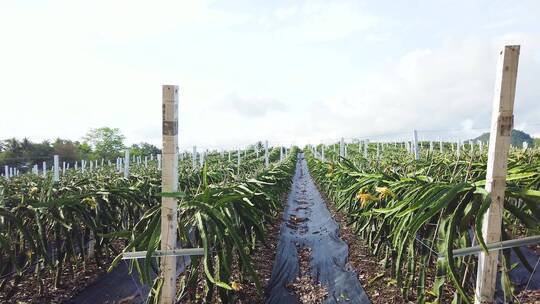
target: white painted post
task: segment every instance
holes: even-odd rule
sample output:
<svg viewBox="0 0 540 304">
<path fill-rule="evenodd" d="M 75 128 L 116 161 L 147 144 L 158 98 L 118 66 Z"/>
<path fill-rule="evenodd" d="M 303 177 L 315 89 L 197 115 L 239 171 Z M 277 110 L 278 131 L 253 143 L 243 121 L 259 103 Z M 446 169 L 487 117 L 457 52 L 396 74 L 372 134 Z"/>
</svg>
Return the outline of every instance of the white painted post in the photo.
<svg viewBox="0 0 540 304">
<path fill-rule="evenodd" d="M 482 155 L 483 152 L 483 142 L 481 141 L 478 142 L 479 146 L 479 150 Z"/>
<path fill-rule="evenodd" d="M 283 159 L 283 148 L 284 147 L 280 146 L 280 163 Z"/>
<path fill-rule="evenodd" d="M 148 167 L 148 156 L 145 156 L 144 161 L 144 166 L 147 167 Z"/>
<path fill-rule="evenodd" d="M 46 177 L 47 175 L 47 168 L 46 161 L 43 161 L 42 166 L 42 171 L 43 177 Z"/>
<path fill-rule="evenodd" d="M 200 155 L 199 161 L 201 169 L 204 165 L 205 153 L 204 150 Z"/>
<path fill-rule="evenodd" d="M 129 174 L 130 174 L 129 170 L 130 162 L 130 150 L 128 149 L 125 150 L 124 165 L 124 178 L 129 178 Z"/>
<path fill-rule="evenodd" d="M 156 155 L 157 161 L 157 168 L 158 170 L 162 170 L 162 154 L 158 154 Z"/>
<path fill-rule="evenodd" d="M 528 144 L 525 140 L 524 142 L 523 140 L 522 147 L 524 151 L 527 150 L 528 146 Z"/>
<path fill-rule="evenodd" d="M 430 141 L 429 143 L 429 147 L 430 153 L 433 153 L 434 146 L 433 141 Z"/>
<path fill-rule="evenodd" d="M 229 149 L 228 154 L 228 161 L 231 162 L 231 152 Z"/>
<path fill-rule="evenodd" d="M 266 139 L 264 148 L 265 150 L 264 149 L 265 156 L 264 156 L 265 158 L 265 167 L 268 168 L 269 166 L 269 161 L 268 146 L 268 142 Z M 230 151 L 229 153 L 229 158 L 230 156 Z"/>
<path fill-rule="evenodd" d="M 492 110 L 492 118 L 488 156 L 486 183 L 485 187 L 491 198 L 491 204 L 483 218 L 482 232 L 486 244 L 500 241 L 503 211 L 504 195 L 506 186 L 507 164 L 508 153 L 510 148 L 511 132 L 513 128 L 513 111 L 520 46 L 505 46 L 499 57 Z M 492 302 L 494 298 L 498 259 L 498 250 L 487 253 L 483 251 L 479 255 L 476 287 L 475 294 L 475 303 Z"/>
<path fill-rule="evenodd" d="M 363 146 L 364 148 L 364 158 L 367 158 L 368 157 L 368 153 L 369 141 L 367 138 L 364 142 Z"/>
<path fill-rule="evenodd" d="M 162 132 L 163 144 L 162 149 L 163 157 L 162 180 L 162 192 L 178 192 L 178 87 L 171 85 L 164 85 L 162 98 L 163 100 L 163 127 Z M 162 197 L 161 218 L 161 250 L 173 250 L 177 248 L 177 202 L 175 198 L 169 197 Z M 162 292 L 160 300 L 160 304 L 171 304 L 175 303 L 176 291 L 176 283 L 177 275 L 176 268 L 177 256 L 168 256 L 161 258 L 161 271 L 163 278 Z"/>
<path fill-rule="evenodd" d="M 324 163 L 325 160 L 325 146 L 323 143 L 321 146 L 321 158 Z"/>
<path fill-rule="evenodd" d="M 54 163 L 53 181 L 59 181 L 59 157 L 58 155 L 54 155 L 53 161 Z"/>
<path fill-rule="evenodd" d="M 344 139 L 343 136 L 340 140 L 339 145 L 339 153 L 340 157 L 344 157 L 345 156 L 344 143 Z"/>
<path fill-rule="evenodd" d="M 9 166 L 5 165 L 4 168 L 5 176 L 8 180 L 10 176 L 9 175 Z"/>
<path fill-rule="evenodd" d="M 192 155 L 192 166 L 195 171 L 197 168 L 197 150 L 196 146 L 193 146 Z"/>
<path fill-rule="evenodd" d="M 237 150 L 237 174 L 241 173 L 240 172 L 241 155 L 241 152 L 239 148 Z"/>
<path fill-rule="evenodd" d="M 419 160 L 420 156 L 419 155 L 418 138 L 417 134 L 417 130 L 413 130 L 413 145 L 412 147 L 415 159 L 415 160 Z"/>
</svg>

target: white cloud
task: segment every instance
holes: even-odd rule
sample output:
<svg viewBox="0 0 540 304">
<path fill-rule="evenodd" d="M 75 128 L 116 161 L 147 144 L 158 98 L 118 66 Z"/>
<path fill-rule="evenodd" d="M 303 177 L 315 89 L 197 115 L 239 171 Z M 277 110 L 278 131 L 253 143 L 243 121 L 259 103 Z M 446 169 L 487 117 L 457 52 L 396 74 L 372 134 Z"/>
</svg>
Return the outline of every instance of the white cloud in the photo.
<svg viewBox="0 0 540 304">
<path fill-rule="evenodd" d="M 257 118 L 265 116 L 270 112 L 274 111 L 283 112 L 287 110 L 287 106 L 283 103 L 275 99 L 268 98 L 262 97 L 249 97 L 247 98 L 238 96 L 238 95 L 233 93 L 226 96 L 223 101 L 220 105 L 223 109 L 227 109 L 234 112 L 239 114 L 244 117 L 249 118 Z"/>
<path fill-rule="evenodd" d="M 474 37 L 462 40 L 449 40 L 437 48 L 413 50 L 403 55 L 379 73 L 371 74 L 367 82 L 360 81 L 356 87 L 343 90 L 341 94 L 319 101 L 311 110 L 309 120 L 318 121 L 321 128 L 312 133 L 311 141 L 328 137 L 337 138 L 341 136 L 352 137 L 368 137 L 383 138 L 386 133 L 389 138 L 409 139 L 414 128 L 420 130 L 420 137 L 431 138 L 466 139 L 488 130 L 491 116 L 495 70 L 500 40 L 513 41 L 520 40 L 524 47 L 534 48 L 538 41 L 522 34 L 519 38 L 507 36 L 491 40 Z M 539 122 L 537 102 L 540 97 L 540 87 L 532 85 L 532 79 L 536 79 L 540 67 L 534 60 L 531 52 L 522 51 L 521 55 L 515 113 L 517 122 Z"/>
<path fill-rule="evenodd" d="M 356 32 L 362 32 L 374 27 L 378 21 L 378 18 L 364 11 L 360 5 L 355 1 L 307 1 L 302 3 L 299 7 L 295 6 L 277 9 L 275 13 L 277 19 L 274 24 L 274 30 L 277 37 L 284 37 L 293 41 L 310 42 L 328 42 L 343 39 Z"/>
</svg>

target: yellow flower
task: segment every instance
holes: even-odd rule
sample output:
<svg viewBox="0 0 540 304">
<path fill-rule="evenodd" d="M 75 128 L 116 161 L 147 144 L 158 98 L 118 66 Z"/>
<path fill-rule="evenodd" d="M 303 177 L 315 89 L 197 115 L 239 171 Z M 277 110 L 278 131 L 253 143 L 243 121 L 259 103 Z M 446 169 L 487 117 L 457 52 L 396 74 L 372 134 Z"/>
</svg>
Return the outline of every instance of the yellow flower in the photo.
<svg viewBox="0 0 540 304">
<path fill-rule="evenodd" d="M 376 187 L 376 192 L 380 193 L 379 194 L 379 198 L 382 199 L 393 197 L 394 197 L 394 193 L 387 187 Z"/>
<path fill-rule="evenodd" d="M 97 207 L 97 203 L 94 197 L 87 197 L 83 199 L 82 202 L 88 205 L 91 209 L 95 209 Z"/>
<path fill-rule="evenodd" d="M 234 280 L 231 284 L 232 289 L 235 291 L 239 291 L 243 289 L 242 285 L 239 283 L 235 281 Z"/>
<path fill-rule="evenodd" d="M 380 200 L 376 197 L 368 193 L 363 193 L 359 192 L 357 195 L 357 200 L 359 200 L 361 204 L 362 209 L 363 208 L 367 202 L 373 201 L 377 201 Z"/>
<path fill-rule="evenodd" d="M 32 187 L 30 190 L 30 195 L 36 194 L 38 192 L 38 188 L 36 187 Z"/>
</svg>

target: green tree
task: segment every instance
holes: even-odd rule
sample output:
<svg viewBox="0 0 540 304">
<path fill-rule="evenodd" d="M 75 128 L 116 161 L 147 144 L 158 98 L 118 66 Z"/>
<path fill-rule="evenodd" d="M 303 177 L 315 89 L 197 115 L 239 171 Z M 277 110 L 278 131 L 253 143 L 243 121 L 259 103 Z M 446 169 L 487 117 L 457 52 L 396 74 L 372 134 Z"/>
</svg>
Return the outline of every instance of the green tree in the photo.
<svg viewBox="0 0 540 304">
<path fill-rule="evenodd" d="M 58 137 L 54 143 L 53 142 L 54 153 L 59 155 L 62 161 L 70 162 L 74 162 L 78 160 L 79 160 L 79 155 L 77 151 L 76 145 L 70 140 L 64 140 L 59 138 Z"/>
<path fill-rule="evenodd" d="M 80 160 L 85 159 L 85 160 L 90 158 L 93 152 L 92 149 L 92 147 L 86 142 L 73 141 L 76 148 L 78 157 Z"/>
<path fill-rule="evenodd" d="M 96 159 L 103 158 L 108 159 L 112 159 L 116 157 L 120 156 L 120 151 L 125 148 L 123 141 L 124 141 L 125 137 L 121 133 L 119 129 L 117 128 L 101 127 L 103 128 L 91 129 L 83 139 L 94 149 L 93 158 Z"/>
<path fill-rule="evenodd" d="M 157 155 L 156 154 L 161 154 L 161 150 L 155 146 L 151 144 L 143 142 L 143 143 L 138 144 L 134 144 L 130 147 L 130 151 L 131 155 L 136 156 L 147 156 L 151 154 Z"/>
</svg>

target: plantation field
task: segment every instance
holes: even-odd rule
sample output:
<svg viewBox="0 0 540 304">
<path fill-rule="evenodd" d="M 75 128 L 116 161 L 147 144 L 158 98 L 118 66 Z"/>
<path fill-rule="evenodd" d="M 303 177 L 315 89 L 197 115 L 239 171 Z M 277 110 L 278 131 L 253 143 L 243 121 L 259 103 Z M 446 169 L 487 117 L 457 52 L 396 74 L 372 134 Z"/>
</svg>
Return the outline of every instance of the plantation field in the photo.
<svg viewBox="0 0 540 304">
<path fill-rule="evenodd" d="M 161 174 L 155 161 L 146 166 L 132 167 L 130 178 L 125 178 L 112 167 L 104 167 L 84 172 L 68 170 L 57 183 L 53 181 L 51 171 L 46 178 L 31 173 L 0 180 L 0 261 L 1 268 L 0 295 L 6 302 L 25 294 L 24 285 L 32 281 L 37 289 L 19 300 L 44 301 L 55 288 L 61 293 L 67 293 L 63 288 L 72 278 L 62 276 L 68 270 L 77 272 L 83 270 L 88 263 L 103 264 L 120 255 L 121 251 L 147 250 L 150 256 L 159 247 L 160 233 L 160 198 Z M 264 237 L 263 223 L 279 209 L 279 196 L 287 190 L 292 172 L 295 154 L 291 152 L 280 162 L 280 149 L 275 149 L 269 152 L 270 167 L 265 169 L 263 155 L 252 151 L 243 151 L 239 167 L 235 151 L 231 161 L 224 155 L 217 153 L 207 155 L 203 167 L 193 168 L 191 158 L 182 160 L 179 167 L 179 193 L 170 194 L 179 197 L 179 242 L 186 247 L 205 248 L 203 259 L 194 259 L 189 271 L 184 274 L 185 284 L 178 299 L 200 297 L 186 291 L 197 287 L 199 275 L 208 274 L 204 284 L 211 292 L 219 286 L 219 296 L 223 299 L 231 298 L 230 271 L 229 265 L 235 255 L 240 258 L 239 265 L 257 283 L 256 277 L 250 270 L 249 245 Z M 150 258 L 136 262 L 142 282 L 155 287 L 151 296 L 159 294 L 159 279 L 152 282 L 151 273 L 155 267 Z M 117 259 L 107 266 L 112 268 L 118 263 Z"/>
<path fill-rule="evenodd" d="M 417 302 L 448 302 L 452 300 L 471 304 L 476 272 L 476 256 L 452 257 L 452 250 L 479 244 L 484 245 L 481 231 L 482 217 L 491 202 L 484 187 L 486 183 L 487 149 L 465 145 L 461 149 L 459 156 L 453 143 L 445 143 L 442 147 L 424 142 L 419 161 L 415 159 L 414 154 L 407 152 L 404 145 L 374 143 L 361 147 L 356 144 L 347 146 L 348 156 L 344 159 L 334 153 L 337 149 L 326 149 L 326 161 L 322 161 L 321 147 L 308 149 L 308 160 L 314 177 L 335 204 L 337 209 L 347 215 L 347 221 L 358 235 L 367 242 L 372 254 L 380 258 L 402 290 L 405 299 L 414 297 Z M 503 240 L 539 234 L 540 226 L 540 151 L 536 149 L 512 149 L 508 162 L 508 172 L 504 206 Z M 514 297 L 516 291 L 524 289 L 537 260 L 538 249 L 532 263 L 528 261 L 522 247 L 502 250 L 500 298 L 507 302 L 520 299 Z M 512 281 L 511 274 L 518 266 L 526 268 L 527 276 L 519 281 Z M 536 271 L 534 277 L 537 281 L 540 277 Z"/>
<path fill-rule="evenodd" d="M 67 301 L 104 274 L 88 276 L 87 282 L 75 274 L 97 267 L 112 270 L 119 265 L 123 252 L 147 251 L 146 259 L 132 260 L 131 265 L 137 279 L 150 289 L 149 295 L 139 294 L 132 303 L 159 302 L 162 282 L 157 258 L 151 258 L 160 245 L 161 196 L 178 198 L 178 241 L 182 248 L 203 248 L 203 256 L 192 256 L 177 278 L 177 303 L 259 303 L 265 298 L 280 299 L 273 292 L 288 293 L 306 303 L 383 303 L 388 300 L 379 299 L 368 286 L 380 280 L 396 291 L 401 302 L 434 303 L 472 303 L 477 260 L 475 255 L 453 257 L 453 250 L 484 243 L 481 232 L 482 216 L 491 202 L 485 188 L 487 151 L 465 145 L 457 152 L 452 143 L 436 144 L 422 142 L 418 161 L 404 143 L 356 143 L 308 146 L 302 152 L 295 146 L 281 160 L 280 147 L 269 152 L 269 168 L 265 167 L 264 155 L 252 149 L 241 151 L 240 167 L 236 150 L 230 154 L 210 153 L 194 168 L 191 157 L 183 157 L 179 164 L 178 193 L 161 193 L 161 173 L 155 161 L 130 167 L 130 176 L 126 178 L 113 167 L 105 166 L 89 171 L 68 170 L 54 183 L 51 171 L 47 177 L 30 174 L 0 180 L 0 295 L 4 301 L 20 301 L 40 303 Z M 536 149 L 512 149 L 509 158 L 503 229 L 503 239 L 512 239 L 540 234 L 540 151 Z M 360 244 L 353 244 L 348 236 L 344 249 L 365 246 L 370 259 L 380 264 L 379 271 L 362 274 L 362 259 L 351 268 L 347 260 L 357 260 L 353 252 L 345 252 L 344 264 L 336 266 L 357 279 L 366 290 L 367 296 L 344 297 L 345 290 L 334 287 L 333 274 L 322 271 L 328 262 L 318 263 L 317 252 L 330 244 L 305 238 L 315 234 L 323 240 L 330 220 L 320 222 L 322 214 L 330 215 L 320 197 L 326 197 L 328 206 L 345 218 L 345 223 L 327 236 L 338 244 L 342 244 L 341 234 L 353 233 Z M 537 246 L 502 249 L 498 301 L 532 303 L 539 298 L 540 271 L 533 272 L 539 253 Z M 288 234 L 296 235 L 290 248 L 285 241 L 265 242 Z M 273 264 L 273 259 L 282 261 L 269 273 L 262 273 L 263 264 Z M 285 280 L 280 274 L 293 264 L 300 267 Z M 269 236 L 267 230 L 270 225 L 282 227 Z M 269 251 L 265 261 L 252 254 Z M 334 261 L 336 252 L 326 251 L 325 256 Z M 290 252 L 284 263 L 282 252 Z M 26 292 L 25 285 L 36 289 Z M 283 196 L 290 192 L 288 202 Z M 315 183 L 322 195 L 316 193 Z"/>
</svg>

